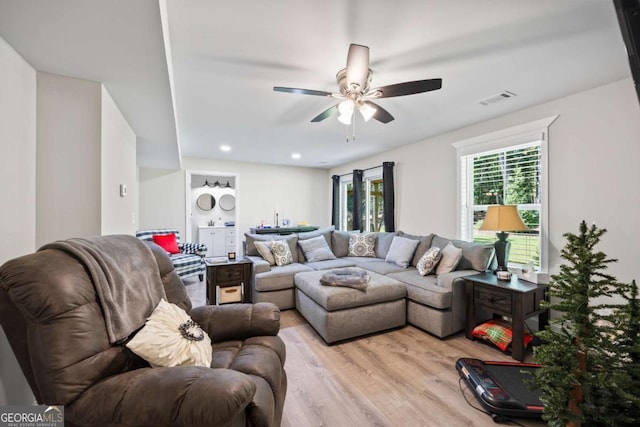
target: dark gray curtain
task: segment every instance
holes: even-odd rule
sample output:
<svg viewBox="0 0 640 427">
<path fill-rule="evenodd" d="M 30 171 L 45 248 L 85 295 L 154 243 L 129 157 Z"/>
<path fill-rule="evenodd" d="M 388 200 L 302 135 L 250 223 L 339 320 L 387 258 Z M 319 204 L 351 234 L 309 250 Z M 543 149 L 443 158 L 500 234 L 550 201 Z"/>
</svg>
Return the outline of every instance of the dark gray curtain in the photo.
<svg viewBox="0 0 640 427">
<path fill-rule="evenodd" d="M 332 175 L 332 186 L 333 190 L 332 197 L 332 223 L 338 230 L 340 221 L 340 175 Z"/>
<path fill-rule="evenodd" d="M 394 162 L 383 162 L 383 209 L 385 232 L 391 232 L 395 231 L 394 197 L 394 179 L 393 174 Z"/>
<path fill-rule="evenodd" d="M 353 230 L 361 230 L 365 229 L 363 222 L 363 170 L 355 169 L 353 171 Z"/>
</svg>

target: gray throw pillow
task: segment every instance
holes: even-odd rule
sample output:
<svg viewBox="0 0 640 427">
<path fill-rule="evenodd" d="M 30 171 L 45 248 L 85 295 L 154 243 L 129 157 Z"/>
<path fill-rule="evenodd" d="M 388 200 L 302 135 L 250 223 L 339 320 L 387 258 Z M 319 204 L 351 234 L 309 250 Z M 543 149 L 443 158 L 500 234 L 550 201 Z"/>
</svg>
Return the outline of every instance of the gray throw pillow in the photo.
<svg viewBox="0 0 640 427">
<path fill-rule="evenodd" d="M 414 253 L 419 243 L 418 240 L 397 236 L 396 235 L 393 239 L 386 257 L 385 261 L 394 263 L 401 267 L 405 268 L 408 267 L 412 259 Z"/>
<path fill-rule="evenodd" d="M 260 256 L 271 265 L 275 265 L 276 263 L 274 256 L 271 250 L 271 242 L 255 241 L 254 244 Z"/>
<path fill-rule="evenodd" d="M 442 257 L 436 269 L 436 274 L 438 275 L 450 272 L 454 270 L 460 262 L 462 255 L 462 249 L 456 247 L 450 241 L 441 251 Z"/>
<path fill-rule="evenodd" d="M 298 244 L 301 248 L 308 263 L 309 262 L 313 262 L 327 260 L 336 259 L 327 242 L 325 236 L 320 235 L 309 239 L 299 240 Z"/>
</svg>

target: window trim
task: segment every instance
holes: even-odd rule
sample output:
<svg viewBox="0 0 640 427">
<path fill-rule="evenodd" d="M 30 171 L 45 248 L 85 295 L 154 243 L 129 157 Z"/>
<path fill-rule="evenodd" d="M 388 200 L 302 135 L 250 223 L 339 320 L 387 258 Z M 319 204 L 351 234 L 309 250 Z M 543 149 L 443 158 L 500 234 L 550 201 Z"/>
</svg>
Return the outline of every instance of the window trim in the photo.
<svg viewBox="0 0 640 427">
<path fill-rule="evenodd" d="M 549 127 L 559 116 L 556 115 L 481 135 L 451 143 L 456 150 L 457 207 L 457 236 L 462 239 L 462 219 L 464 203 L 462 199 L 461 158 L 467 156 L 498 150 L 517 145 L 525 144 L 529 142 L 540 141 L 541 164 L 543 177 L 542 188 L 542 196 L 540 214 L 540 271 L 548 271 L 549 249 L 549 174 L 548 151 Z"/>
</svg>

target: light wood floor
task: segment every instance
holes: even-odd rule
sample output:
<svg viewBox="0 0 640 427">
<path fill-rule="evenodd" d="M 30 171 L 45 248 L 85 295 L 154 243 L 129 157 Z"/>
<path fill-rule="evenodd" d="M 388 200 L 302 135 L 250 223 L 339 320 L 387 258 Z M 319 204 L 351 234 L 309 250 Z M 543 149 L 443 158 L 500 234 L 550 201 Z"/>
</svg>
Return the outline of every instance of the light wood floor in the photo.
<svg viewBox="0 0 640 427">
<path fill-rule="evenodd" d="M 467 340 L 462 333 L 444 340 L 439 339 L 411 326 L 331 346 L 326 345 L 295 309 L 282 312 L 280 335 L 286 344 L 287 358 L 285 367 L 288 377 L 288 389 L 284 409 L 282 427 L 334 427 L 389 426 L 496 426 L 492 419 L 470 407 L 465 401 L 459 388 L 459 377 L 454 362 L 460 357 L 472 357 L 484 360 L 499 360 L 512 361 L 512 359 L 485 345 Z M 524 426 L 545 426 L 542 421 L 517 419 Z M 481 406 L 462 382 L 466 394 L 473 405 Z"/>
<path fill-rule="evenodd" d="M 496 360 L 513 361 L 510 357 L 486 345 L 468 340 L 461 333 L 442 340 L 411 326 L 331 346 L 327 345 L 296 310 L 282 311 L 280 335 L 286 344 L 287 356 L 285 367 L 288 377 L 288 388 L 284 409 L 282 427 L 357 427 L 378 426 L 401 427 L 428 426 L 446 427 L 469 426 L 496 426 L 490 417 L 475 410 L 466 403 L 460 390 L 455 362 L 460 357 L 471 357 L 483 360 Z M 187 282 L 187 291 L 194 306 L 205 305 L 205 285 L 196 279 Z M 543 421 L 518 419 L 519 423 L 526 426 L 544 426 Z M 472 404 L 481 407 L 463 383 L 465 393 Z"/>
</svg>

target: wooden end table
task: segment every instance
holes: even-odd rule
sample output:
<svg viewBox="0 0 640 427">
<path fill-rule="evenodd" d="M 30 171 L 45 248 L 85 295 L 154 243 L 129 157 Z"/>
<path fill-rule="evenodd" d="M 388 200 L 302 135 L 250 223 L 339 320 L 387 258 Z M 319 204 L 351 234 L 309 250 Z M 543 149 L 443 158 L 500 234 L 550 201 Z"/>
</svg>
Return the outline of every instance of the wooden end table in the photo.
<svg viewBox="0 0 640 427">
<path fill-rule="evenodd" d="M 540 307 L 540 302 L 548 300 L 547 285 L 540 285 L 521 280 L 515 275 L 508 281 L 499 280 L 493 273 L 483 273 L 465 277 L 466 287 L 466 298 L 467 316 L 465 332 L 468 339 L 474 339 L 472 332 L 477 324 L 477 312 L 479 307 L 494 314 L 511 317 L 512 327 L 512 357 L 520 362 L 524 360 L 525 349 L 524 344 L 524 321 L 530 317 L 537 315 L 541 331 L 548 324 L 549 316 L 549 311 Z"/>
<path fill-rule="evenodd" d="M 212 263 L 206 262 L 207 268 L 207 303 L 217 305 L 226 302 L 221 300 L 221 292 L 224 292 L 225 288 L 239 288 L 240 292 L 240 296 L 239 301 L 234 297 L 232 302 L 241 302 L 239 303 L 251 302 L 252 262 L 245 258 L 239 258 L 220 263 Z"/>
</svg>

